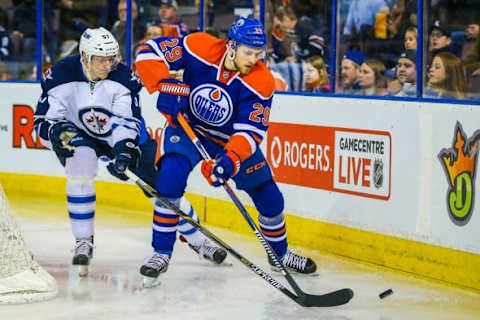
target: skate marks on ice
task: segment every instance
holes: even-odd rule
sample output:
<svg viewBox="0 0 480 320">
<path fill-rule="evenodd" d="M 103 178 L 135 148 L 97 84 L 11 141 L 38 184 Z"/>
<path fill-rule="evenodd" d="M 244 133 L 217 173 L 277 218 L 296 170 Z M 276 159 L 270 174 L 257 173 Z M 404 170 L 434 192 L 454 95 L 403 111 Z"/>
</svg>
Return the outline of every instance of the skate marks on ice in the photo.
<svg viewBox="0 0 480 320">
<path fill-rule="evenodd" d="M 164 319 L 263 319 L 267 320 L 310 319 L 334 320 L 361 319 L 387 320 L 406 319 L 478 319 L 480 314 L 480 294 L 356 263 L 314 251 L 305 250 L 318 264 L 318 277 L 307 277 L 293 274 L 300 287 L 308 293 L 320 294 L 348 286 L 357 293 L 348 305 L 332 308 L 304 308 L 297 305 L 269 286 L 232 257 L 227 257 L 226 262 L 234 264 L 228 268 L 201 260 L 190 248 L 177 242 L 169 270 L 160 276 L 160 285 L 154 288 L 144 289 L 139 269 L 145 257 L 151 254 L 150 242 L 151 228 L 112 228 L 97 224 L 95 239 L 96 246 L 87 277 L 81 279 L 71 265 L 73 240 L 68 222 L 43 224 L 23 218 L 22 227 L 28 246 L 40 264 L 58 280 L 59 298 L 46 302 L 16 306 L 7 306 L 0 308 L 0 319 L 31 319 L 34 314 L 40 319 L 88 319 L 151 319 L 158 316 Z M 265 253 L 256 239 L 228 232 L 222 229 L 210 228 L 240 252 L 267 271 L 269 267 Z M 395 293 L 387 299 L 380 300 L 377 294 L 391 287 Z M 282 276 L 271 272 L 275 279 L 285 284 Z"/>
</svg>

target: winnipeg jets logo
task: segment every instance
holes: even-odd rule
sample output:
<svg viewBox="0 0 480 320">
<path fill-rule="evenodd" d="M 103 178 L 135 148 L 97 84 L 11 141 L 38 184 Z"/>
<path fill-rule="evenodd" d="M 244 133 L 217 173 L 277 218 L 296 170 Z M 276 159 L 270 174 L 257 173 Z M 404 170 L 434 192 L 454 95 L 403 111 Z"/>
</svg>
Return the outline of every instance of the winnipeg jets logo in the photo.
<svg viewBox="0 0 480 320">
<path fill-rule="evenodd" d="M 101 118 L 97 115 L 94 113 L 87 117 L 86 118 L 86 122 L 92 126 L 93 128 L 97 129 L 97 131 L 101 132 L 103 131 L 106 124 L 107 120 L 106 118 Z"/>
<path fill-rule="evenodd" d="M 95 136 L 103 137 L 107 136 L 111 134 L 111 122 L 110 120 L 111 114 L 108 110 L 98 107 L 93 106 L 79 110 L 79 118 L 82 123 L 89 133 Z"/>
<path fill-rule="evenodd" d="M 193 114 L 199 119 L 212 126 L 221 126 L 228 122 L 232 115 L 233 111 L 233 105 L 230 97 L 227 91 L 217 85 L 211 84 L 203 84 L 194 89 L 190 96 L 190 106 Z"/>
</svg>

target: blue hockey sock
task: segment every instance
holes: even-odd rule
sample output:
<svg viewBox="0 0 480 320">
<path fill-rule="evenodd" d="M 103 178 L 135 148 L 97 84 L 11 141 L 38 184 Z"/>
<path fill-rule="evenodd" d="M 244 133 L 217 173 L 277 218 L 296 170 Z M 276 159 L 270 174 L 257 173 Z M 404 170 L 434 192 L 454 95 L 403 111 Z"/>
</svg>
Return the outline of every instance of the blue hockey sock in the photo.
<svg viewBox="0 0 480 320">
<path fill-rule="evenodd" d="M 176 239 L 176 235 L 177 227 L 179 220 L 179 216 L 177 215 L 171 210 L 167 208 L 160 202 L 156 200 L 153 218 L 153 223 L 152 246 L 155 252 L 162 254 L 167 254 L 170 256 L 172 255 L 174 244 Z M 176 198 L 172 199 L 167 199 L 174 205 L 178 206 L 180 202 L 180 198 Z"/>
<path fill-rule="evenodd" d="M 283 214 L 278 215 L 273 217 L 267 217 L 259 214 L 259 223 L 261 231 L 276 254 L 281 258 L 286 254 L 287 250 L 287 238 L 285 222 Z"/>
</svg>

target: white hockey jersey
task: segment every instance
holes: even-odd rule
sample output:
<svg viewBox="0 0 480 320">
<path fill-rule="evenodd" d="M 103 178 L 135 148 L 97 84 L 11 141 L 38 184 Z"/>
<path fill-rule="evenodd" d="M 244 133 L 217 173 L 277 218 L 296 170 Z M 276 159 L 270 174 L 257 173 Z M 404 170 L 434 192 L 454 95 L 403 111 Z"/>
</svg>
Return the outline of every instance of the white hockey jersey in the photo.
<svg viewBox="0 0 480 320">
<path fill-rule="evenodd" d="M 126 139 L 137 139 L 139 135 L 141 116 L 138 93 L 142 86 L 135 74 L 129 70 L 127 66 L 120 64 L 109 75 L 107 79 L 91 84 L 83 73 L 79 55 L 61 60 L 57 63 L 43 75 L 42 84 L 42 94 L 38 102 L 34 118 L 35 128 L 45 146 L 50 146 L 48 131 L 51 125 L 60 120 L 67 120 L 71 122 L 78 128 L 94 138 L 112 147 L 119 141 Z"/>
</svg>

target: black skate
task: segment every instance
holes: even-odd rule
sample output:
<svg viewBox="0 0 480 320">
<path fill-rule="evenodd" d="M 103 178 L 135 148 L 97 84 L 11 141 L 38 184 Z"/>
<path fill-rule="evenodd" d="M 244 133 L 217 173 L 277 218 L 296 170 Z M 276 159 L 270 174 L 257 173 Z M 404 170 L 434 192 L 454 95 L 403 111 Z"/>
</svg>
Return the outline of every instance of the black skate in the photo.
<svg viewBox="0 0 480 320">
<path fill-rule="evenodd" d="M 154 252 L 152 256 L 146 260 L 144 264 L 140 267 L 140 272 L 143 276 L 143 287 L 147 288 L 155 286 L 159 284 L 158 277 L 161 273 L 163 273 L 167 271 L 170 258 L 167 254 L 161 254 Z"/>
<path fill-rule="evenodd" d="M 81 239 L 76 239 L 76 243 L 73 250 L 74 254 L 72 261 L 72 265 L 78 266 L 79 276 L 83 277 L 88 274 L 88 269 L 89 263 L 92 258 L 94 245 L 93 244 L 93 235 L 92 237 Z"/>
<path fill-rule="evenodd" d="M 193 250 L 198 254 L 199 254 L 200 258 L 204 258 L 216 264 L 220 264 L 226 259 L 227 253 L 223 248 L 212 245 L 210 243 L 208 240 L 205 240 L 203 244 L 199 246 L 193 245 L 189 243 L 183 235 L 180 235 L 180 240 L 187 243 L 189 247 Z"/>
<path fill-rule="evenodd" d="M 316 270 L 316 265 L 314 261 L 308 257 L 304 257 L 291 251 L 290 249 L 287 249 L 287 253 L 281 260 L 283 264 L 288 270 L 293 271 L 297 273 L 308 274 L 313 274 Z M 274 265 L 273 260 L 268 256 L 269 262 L 273 271 L 280 272 L 281 268 Z"/>
</svg>

